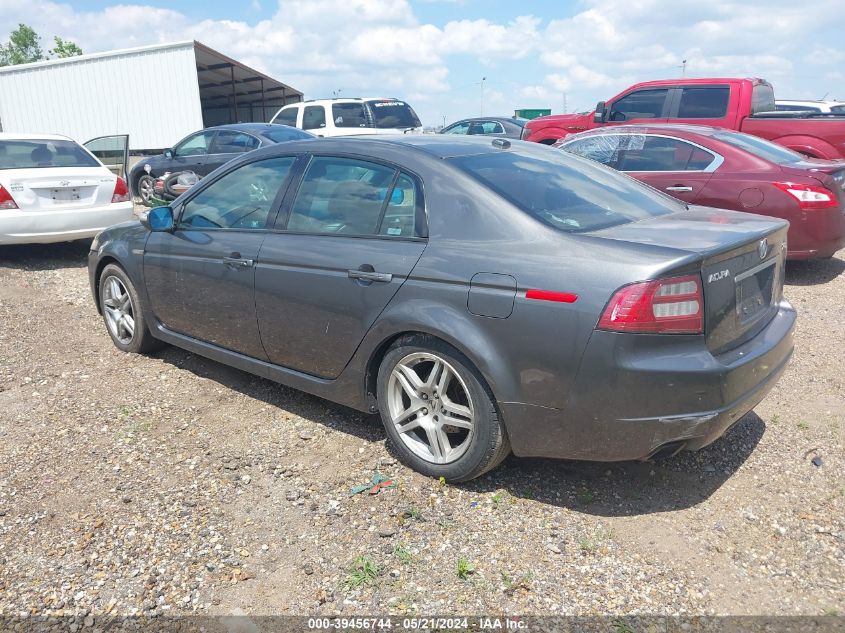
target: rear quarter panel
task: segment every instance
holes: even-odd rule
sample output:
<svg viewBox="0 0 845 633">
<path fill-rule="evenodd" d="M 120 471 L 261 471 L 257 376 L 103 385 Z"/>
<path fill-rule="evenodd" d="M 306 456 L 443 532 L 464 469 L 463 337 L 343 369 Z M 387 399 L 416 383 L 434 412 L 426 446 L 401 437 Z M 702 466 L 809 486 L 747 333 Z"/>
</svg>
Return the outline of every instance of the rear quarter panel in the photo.
<svg viewBox="0 0 845 633">
<path fill-rule="evenodd" d="M 772 141 L 806 155 L 818 158 L 830 159 L 845 158 L 845 119 L 839 120 L 819 118 L 813 119 L 763 119 L 747 118 L 742 121 L 741 131 Z"/>
</svg>

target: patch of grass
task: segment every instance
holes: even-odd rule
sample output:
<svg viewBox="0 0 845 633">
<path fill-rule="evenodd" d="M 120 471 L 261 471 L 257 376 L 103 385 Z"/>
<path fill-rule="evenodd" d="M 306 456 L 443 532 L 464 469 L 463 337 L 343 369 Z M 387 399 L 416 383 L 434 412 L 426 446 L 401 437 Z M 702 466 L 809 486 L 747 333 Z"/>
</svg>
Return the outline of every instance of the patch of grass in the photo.
<svg viewBox="0 0 845 633">
<path fill-rule="evenodd" d="M 531 574 L 526 574 L 515 580 L 507 572 L 501 571 L 501 577 L 505 592 L 511 594 L 519 590 L 526 591 L 531 591 Z"/>
<path fill-rule="evenodd" d="M 475 566 L 467 561 L 466 559 L 460 558 L 457 562 L 457 575 L 459 579 L 463 580 L 467 580 L 469 576 L 475 572 Z"/>
<path fill-rule="evenodd" d="M 595 496 L 593 492 L 586 488 L 583 488 L 576 493 L 576 500 L 579 505 L 587 505 L 591 503 L 595 500 Z"/>
<path fill-rule="evenodd" d="M 405 514 L 406 517 L 416 520 L 422 520 L 422 514 L 420 510 L 416 507 L 412 505 L 406 509 Z"/>
<path fill-rule="evenodd" d="M 773 414 L 771 418 L 771 422 L 773 425 L 777 425 L 780 421 L 780 418 L 778 414 Z"/>
<path fill-rule="evenodd" d="M 445 487 L 447 484 L 445 477 L 441 476 L 440 476 L 438 480 L 440 487 Z"/>
<path fill-rule="evenodd" d="M 401 544 L 397 544 L 394 549 L 393 554 L 402 564 L 412 564 L 413 556 L 410 550 L 405 546 Z"/>
<path fill-rule="evenodd" d="M 598 550 L 601 545 L 605 542 L 613 539 L 614 533 L 612 529 L 607 529 L 601 528 L 588 535 L 582 536 L 579 541 L 579 545 L 582 552 L 586 554 L 593 553 Z"/>
<path fill-rule="evenodd" d="M 840 614 L 839 610 L 836 608 L 827 608 L 823 610 L 822 614 L 823 616 L 834 617 L 838 617 Z"/>
<path fill-rule="evenodd" d="M 370 585 L 375 583 L 381 571 L 378 565 L 366 556 L 358 556 L 352 563 L 348 571 L 348 576 L 345 583 L 348 588 L 354 589 L 359 588 L 365 585 Z"/>
<path fill-rule="evenodd" d="M 621 618 L 615 618 L 611 623 L 611 627 L 615 633 L 636 633 L 636 630 L 627 622 Z"/>
<path fill-rule="evenodd" d="M 504 493 L 500 492 L 496 492 L 496 493 L 492 495 L 491 500 L 495 507 L 499 507 L 505 502 L 506 498 Z"/>
<path fill-rule="evenodd" d="M 807 430 L 809 429 L 809 425 L 806 421 L 802 420 L 797 423 L 797 427 L 802 430 Z"/>
<path fill-rule="evenodd" d="M 452 523 L 445 518 L 440 518 L 436 523 L 437 527 L 439 527 L 442 531 L 446 531 L 452 528 Z"/>
</svg>

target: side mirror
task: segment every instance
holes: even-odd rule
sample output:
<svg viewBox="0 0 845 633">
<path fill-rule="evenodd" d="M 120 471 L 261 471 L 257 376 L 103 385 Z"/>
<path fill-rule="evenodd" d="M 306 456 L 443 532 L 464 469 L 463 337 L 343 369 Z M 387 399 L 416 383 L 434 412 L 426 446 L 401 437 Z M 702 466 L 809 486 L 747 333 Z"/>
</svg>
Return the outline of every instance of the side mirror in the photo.
<svg viewBox="0 0 845 633">
<path fill-rule="evenodd" d="M 141 222 L 148 230 L 155 232 L 171 232 L 174 228 L 174 222 L 173 211 L 170 206 L 155 207 L 149 210 L 146 215 L 142 217 Z"/>
<path fill-rule="evenodd" d="M 170 148 L 166 148 L 163 153 L 166 158 L 172 158 L 174 154 L 172 149 Z"/>
<path fill-rule="evenodd" d="M 597 103 L 597 105 L 594 114 L 594 123 L 604 123 L 605 121 L 607 111 L 606 104 L 603 100 Z"/>
</svg>

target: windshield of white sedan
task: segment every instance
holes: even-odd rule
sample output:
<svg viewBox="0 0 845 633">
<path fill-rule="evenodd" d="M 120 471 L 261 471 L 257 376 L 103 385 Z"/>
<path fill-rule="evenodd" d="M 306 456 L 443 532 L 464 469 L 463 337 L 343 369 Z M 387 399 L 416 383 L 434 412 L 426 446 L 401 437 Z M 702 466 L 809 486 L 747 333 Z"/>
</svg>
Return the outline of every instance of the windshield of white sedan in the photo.
<svg viewBox="0 0 845 633">
<path fill-rule="evenodd" d="M 56 167 L 94 167 L 101 166 L 99 162 L 73 141 L 55 140 L 7 140 L 0 142 L 0 169 L 22 169 Z"/>
<path fill-rule="evenodd" d="M 579 232 L 595 230 L 683 210 L 684 205 L 610 169 L 562 152 L 548 151 L 548 156 L 508 151 L 453 157 L 451 161 L 518 207 L 552 227 L 566 232 Z"/>
</svg>

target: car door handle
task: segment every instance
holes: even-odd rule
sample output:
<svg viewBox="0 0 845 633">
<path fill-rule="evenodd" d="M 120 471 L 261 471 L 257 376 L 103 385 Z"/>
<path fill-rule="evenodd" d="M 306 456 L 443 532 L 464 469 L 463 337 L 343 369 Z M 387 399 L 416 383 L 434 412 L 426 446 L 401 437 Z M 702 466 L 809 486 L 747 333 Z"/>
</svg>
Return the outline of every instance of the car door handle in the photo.
<svg viewBox="0 0 845 633">
<path fill-rule="evenodd" d="M 233 268 L 248 268 L 254 266 L 254 259 L 242 258 L 239 253 L 233 253 L 232 255 L 227 257 L 222 257 L 225 264 Z"/>
<path fill-rule="evenodd" d="M 392 273 L 382 273 L 373 271 L 353 270 L 349 269 L 348 272 L 348 277 L 354 279 L 373 282 L 373 281 L 387 283 L 392 281 Z"/>
<path fill-rule="evenodd" d="M 694 187 L 679 185 L 672 186 L 666 187 L 665 191 L 678 192 L 692 192 Z"/>
</svg>

